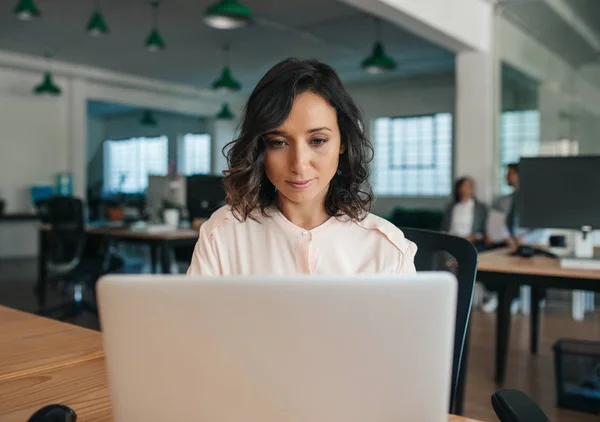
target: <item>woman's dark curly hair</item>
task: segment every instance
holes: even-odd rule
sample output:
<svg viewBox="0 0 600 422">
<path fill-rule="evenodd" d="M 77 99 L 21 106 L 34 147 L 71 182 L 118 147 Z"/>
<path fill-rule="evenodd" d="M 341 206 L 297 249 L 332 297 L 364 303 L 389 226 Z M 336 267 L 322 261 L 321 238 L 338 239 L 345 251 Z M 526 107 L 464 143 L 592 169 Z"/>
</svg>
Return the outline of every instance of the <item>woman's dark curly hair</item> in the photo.
<svg viewBox="0 0 600 422">
<path fill-rule="evenodd" d="M 264 75 L 251 94 L 244 109 L 239 136 L 222 149 L 228 160 L 228 170 L 224 171 L 224 184 L 228 203 L 237 219 L 244 221 L 256 210 L 267 216 L 266 209 L 275 204 L 277 196 L 274 186 L 267 177 L 264 169 L 265 135 L 279 127 L 287 119 L 296 96 L 305 92 L 312 92 L 322 97 L 336 110 L 343 151 L 340 157 L 339 172 L 333 177 L 326 196 L 325 209 L 330 216 L 346 216 L 358 220 L 363 219 L 369 210 L 374 197 L 368 180 L 369 164 L 373 157 L 373 147 L 365 135 L 362 115 L 332 67 L 318 61 L 289 58 L 277 64 Z"/>
</svg>

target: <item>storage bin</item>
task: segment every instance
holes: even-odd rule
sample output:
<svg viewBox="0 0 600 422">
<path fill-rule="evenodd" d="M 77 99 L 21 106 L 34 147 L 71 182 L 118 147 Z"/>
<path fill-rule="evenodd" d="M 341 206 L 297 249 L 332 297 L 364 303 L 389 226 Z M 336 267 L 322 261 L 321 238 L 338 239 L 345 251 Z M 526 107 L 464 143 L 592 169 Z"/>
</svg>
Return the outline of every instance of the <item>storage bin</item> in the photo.
<svg viewBox="0 0 600 422">
<path fill-rule="evenodd" d="M 557 400 L 558 407 L 600 414 L 600 341 L 591 341 L 564 339 L 560 339 L 553 346 L 554 354 Z"/>
</svg>

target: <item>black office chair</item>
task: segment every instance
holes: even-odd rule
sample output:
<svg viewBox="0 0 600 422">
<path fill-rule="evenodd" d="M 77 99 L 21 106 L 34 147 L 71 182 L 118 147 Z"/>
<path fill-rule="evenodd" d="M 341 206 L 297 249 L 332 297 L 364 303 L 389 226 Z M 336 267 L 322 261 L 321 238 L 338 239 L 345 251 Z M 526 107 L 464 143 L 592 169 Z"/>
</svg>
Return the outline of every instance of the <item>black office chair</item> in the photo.
<svg viewBox="0 0 600 422">
<path fill-rule="evenodd" d="M 462 238 L 438 232 L 408 228 L 401 228 L 406 238 L 416 243 L 418 250 L 414 260 L 417 271 L 447 271 L 455 275 L 458 281 L 457 308 L 455 331 L 450 407 L 449 412 L 460 415 L 463 410 L 464 389 L 465 385 L 468 353 L 468 330 L 478 259 L 477 251 L 471 243 Z"/>
<path fill-rule="evenodd" d="M 97 316 L 98 312 L 94 302 L 86 302 L 83 298 L 83 294 L 87 290 L 95 294 L 93 286 L 98 278 L 109 269 L 107 256 L 85 257 L 83 255 L 86 242 L 86 237 L 83 201 L 73 197 L 55 196 L 46 201 L 44 208 L 43 221 L 51 226 L 44 238 L 47 258 L 46 265 L 50 282 L 64 291 L 68 291 L 72 296 L 70 301 L 57 307 L 42 309 L 37 312 L 41 315 L 52 316 L 58 313 L 58 319 L 65 320 L 71 319 L 86 311 Z"/>
</svg>

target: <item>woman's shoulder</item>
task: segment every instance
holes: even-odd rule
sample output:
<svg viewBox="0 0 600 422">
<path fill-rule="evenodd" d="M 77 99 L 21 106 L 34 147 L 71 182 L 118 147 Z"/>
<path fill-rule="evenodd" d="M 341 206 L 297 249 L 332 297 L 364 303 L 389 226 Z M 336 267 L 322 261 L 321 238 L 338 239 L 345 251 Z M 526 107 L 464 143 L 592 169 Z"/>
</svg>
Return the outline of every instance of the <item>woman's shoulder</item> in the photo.
<svg viewBox="0 0 600 422">
<path fill-rule="evenodd" d="M 209 219 L 201 225 L 201 234 L 204 233 L 208 238 L 221 230 L 239 230 L 255 224 L 259 224 L 263 217 L 261 213 L 257 212 L 253 214 L 253 218 L 248 218 L 244 221 L 238 219 L 229 205 L 225 205 L 214 211 Z"/>
<path fill-rule="evenodd" d="M 364 229 L 372 231 L 382 236 L 383 240 L 388 242 L 404 254 L 408 253 L 412 254 L 416 253 L 417 247 L 415 243 L 406 238 L 402 230 L 395 226 L 394 224 L 383 218 L 370 213 L 362 220 L 353 220 L 353 223 Z"/>
</svg>

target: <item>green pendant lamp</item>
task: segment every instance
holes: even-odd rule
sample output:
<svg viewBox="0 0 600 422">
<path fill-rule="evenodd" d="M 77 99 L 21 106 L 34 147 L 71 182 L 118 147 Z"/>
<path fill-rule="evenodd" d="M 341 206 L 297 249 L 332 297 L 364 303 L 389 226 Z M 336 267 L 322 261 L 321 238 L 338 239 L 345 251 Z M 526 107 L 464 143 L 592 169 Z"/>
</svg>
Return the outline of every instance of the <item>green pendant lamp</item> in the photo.
<svg viewBox="0 0 600 422">
<path fill-rule="evenodd" d="M 41 83 L 37 85 L 33 88 L 33 93 L 36 95 L 44 95 L 57 96 L 61 95 L 62 91 L 60 87 L 54 82 L 52 73 L 48 69 L 44 74 L 43 78 Z M 48 51 L 45 55 L 46 59 L 48 62 L 47 68 L 50 69 L 50 62 L 52 55 Z"/>
<path fill-rule="evenodd" d="M 145 44 L 148 51 L 153 52 L 161 51 L 165 49 L 165 44 L 164 40 L 159 32 L 158 27 L 158 8 L 161 2 L 157 1 L 153 1 L 150 3 L 153 9 L 153 27 L 147 39 Z"/>
<path fill-rule="evenodd" d="M 144 126 L 156 126 L 158 123 L 154 115 L 151 110 L 145 110 L 140 121 L 140 124 Z"/>
<path fill-rule="evenodd" d="M 209 7 L 205 13 L 204 19 L 206 24 L 214 28 L 228 30 L 240 28 L 248 24 L 251 19 L 251 12 L 249 8 L 235 0 L 221 0 Z"/>
<path fill-rule="evenodd" d="M 62 91 L 58 85 L 53 81 L 53 77 L 50 71 L 46 71 L 44 75 L 43 79 L 41 83 L 34 87 L 34 93 L 37 95 L 46 95 L 57 96 L 61 95 Z"/>
<path fill-rule="evenodd" d="M 230 109 L 228 104 L 224 103 L 221 110 L 220 111 L 215 117 L 219 120 L 233 120 L 235 116 L 234 115 Z"/>
<path fill-rule="evenodd" d="M 89 20 L 86 29 L 89 34 L 95 37 L 102 35 L 108 34 L 109 30 L 108 26 L 100 10 L 99 0 L 95 0 L 95 6 L 94 11 Z"/>
<path fill-rule="evenodd" d="M 233 78 L 229 65 L 229 46 L 225 46 L 224 50 L 226 58 L 226 64 L 223 70 L 221 75 L 218 79 L 214 81 L 212 86 L 214 90 L 223 93 L 228 93 L 238 91 L 241 89 L 241 85 L 238 81 Z"/>
<path fill-rule="evenodd" d="M 365 71 L 372 74 L 376 74 L 393 71 L 397 66 L 396 62 L 389 56 L 385 52 L 383 44 L 381 40 L 381 21 L 377 19 L 378 35 L 378 39 L 373 48 L 371 55 L 362 61 L 361 66 Z"/>
<path fill-rule="evenodd" d="M 36 4 L 35 0 L 19 0 L 14 10 L 14 14 L 21 20 L 26 21 L 31 20 L 35 18 L 40 16 L 41 14 Z"/>
</svg>

